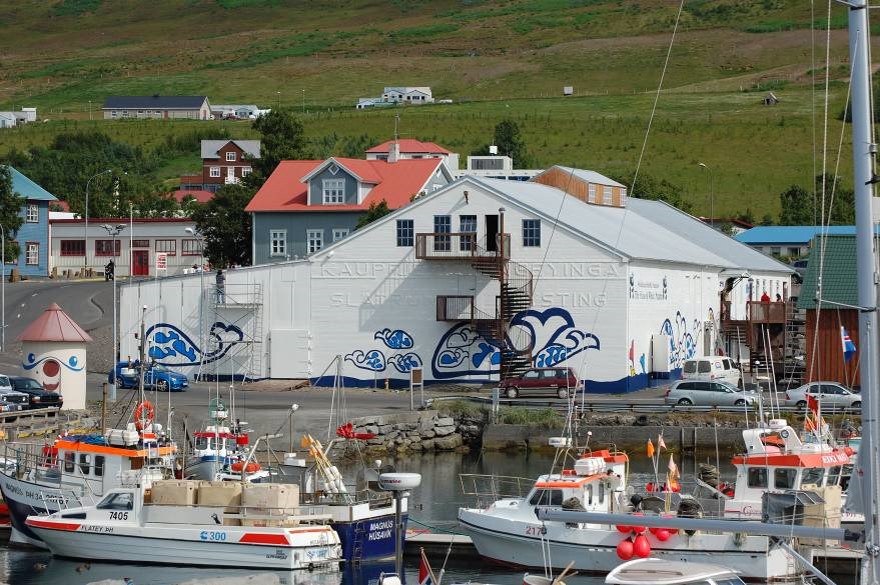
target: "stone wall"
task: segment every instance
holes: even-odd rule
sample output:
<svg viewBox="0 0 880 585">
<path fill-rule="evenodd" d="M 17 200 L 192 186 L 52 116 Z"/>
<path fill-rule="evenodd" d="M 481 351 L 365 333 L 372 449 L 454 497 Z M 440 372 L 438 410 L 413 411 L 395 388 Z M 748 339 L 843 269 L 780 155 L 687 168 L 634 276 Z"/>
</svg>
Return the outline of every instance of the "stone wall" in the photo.
<svg viewBox="0 0 880 585">
<path fill-rule="evenodd" d="M 370 416 L 352 419 L 352 423 L 356 433 L 368 433 L 376 436 L 364 442 L 371 452 L 407 451 L 411 452 L 432 451 L 447 451 L 462 448 L 464 441 L 454 418 L 441 416 L 435 411 L 422 411 L 380 416 Z"/>
</svg>

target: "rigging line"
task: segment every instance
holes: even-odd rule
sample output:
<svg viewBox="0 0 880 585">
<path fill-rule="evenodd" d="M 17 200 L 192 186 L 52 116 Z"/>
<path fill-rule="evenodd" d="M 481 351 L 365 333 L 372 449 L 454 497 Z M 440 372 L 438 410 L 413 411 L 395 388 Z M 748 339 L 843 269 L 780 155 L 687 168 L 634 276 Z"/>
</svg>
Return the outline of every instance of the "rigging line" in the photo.
<svg viewBox="0 0 880 585">
<path fill-rule="evenodd" d="M 685 0 L 681 0 L 672 33 L 660 79 L 657 89 L 652 109 L 640 154 L 638 159 L 636 168 L 631 187 L 631 191 L 635 193 L 635 188 L 643 157 L 646 150 L 648 140 L 658 104 L 671 55 Z"/>
<path fill-rule="evenodd" d="M 817 159 L 816 110 L 816 63 L 815 54 L 816 50 L 815 27 L 815 0 L 811 0 L 810 4 L 811 12 L 811 76 L 812 80 L 811 85 L 811 119 L 812 141 L 812 173 L 810 179 L 810 183 L 812 186 L 812 193 L 813 217 L 812 224 L 816 226 L 817 214 L 817 197 L 815 180 L 816 174 Z"/>
<path fill-rule="evenodd" d="M 833 0 L 828 0 L 828 5 L 826 27 L 826 45 L 825 68 L 825 84 L 824 107 L 823 129 L 822 160 L 821 198 L 822 206 L 821 213 L 822 223 L 824 226 L 825 214 L 825 197 L 827 165 L 828 118 L 830 103 L 830 62 L 831 30 L 831 17 Z"/>
</svg>

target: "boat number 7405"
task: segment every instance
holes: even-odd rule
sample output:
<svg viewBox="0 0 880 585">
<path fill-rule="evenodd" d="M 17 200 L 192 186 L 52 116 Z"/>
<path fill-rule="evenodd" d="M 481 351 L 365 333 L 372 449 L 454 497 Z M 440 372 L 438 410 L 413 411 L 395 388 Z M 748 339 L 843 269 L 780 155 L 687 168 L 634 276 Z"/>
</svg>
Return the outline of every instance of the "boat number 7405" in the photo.
<svg viewBox="0 0 880 585">
<path fill-rule="evenodd" d="M 228 535 L 224 532 L 210 531 L 201 531 L 200 535 L 200 539 L 204 541 L 215 541 L 219 542 L 226 541 Z"/>
<path fill-rule="evenodd" d="M 124 512 L 110 511 L 110 520 L 119 520 L 123 521 L 128 520 L 128 512 Z"/>
</svg>

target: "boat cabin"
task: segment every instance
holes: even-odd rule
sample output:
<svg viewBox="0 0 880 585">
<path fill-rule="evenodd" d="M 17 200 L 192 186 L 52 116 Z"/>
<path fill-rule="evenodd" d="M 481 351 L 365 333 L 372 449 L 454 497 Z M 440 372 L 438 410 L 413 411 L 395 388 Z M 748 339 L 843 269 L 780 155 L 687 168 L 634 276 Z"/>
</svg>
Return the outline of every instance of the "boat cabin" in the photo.
<svg viewBox="0 0 880 585">
<path fill-rule="evenodd" d="M 545 506 L 557 506 L 576 507 L 575 500 L 587 511 L 608 511 L 613 509 L 618 495 L 625 490 L 625 469 L 628 459 L 624 453 L 612 453 L 606 450 L 585 453 L 577 460 L 573 469 L 564 469 L 562 473 L 542 475 L 528 494 L 522 501 L 522 505 L 530 507 Z"/>
<path fill-rule="evenodd" d="M 725 516 L 740 515 L 747 518 L 761 518 L 762 495 L 767 491 L 802 490 L 807 486 L 820 488 L 839 485 L 854 451 L 848 447 L 839 448 L 823 442 L 801 442 L 797 432 L 783 420 L 771 420 L 769 426 L 743 431 L 746 453 L 734 457 L 731 462 L 737 469 L 734 495 L 725 501 Z"/>
</svg>

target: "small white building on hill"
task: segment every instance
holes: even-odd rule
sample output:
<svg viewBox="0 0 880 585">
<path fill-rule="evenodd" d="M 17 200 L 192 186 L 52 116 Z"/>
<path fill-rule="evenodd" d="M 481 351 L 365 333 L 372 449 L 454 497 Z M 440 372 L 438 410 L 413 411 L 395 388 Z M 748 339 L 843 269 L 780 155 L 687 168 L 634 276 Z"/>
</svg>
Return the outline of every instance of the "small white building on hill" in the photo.
<svg viewBox="0 0 880 585">
<path fill-rule="evenodd" d="M 321 378 L 337 355 L 342 357 L 342 372 L 347 386 L 406 386 L 413 368 L 422 368 L 427 383 L 489 381 L 531 365 L 575 368 L 589 392 L 623 392 L 641 389 L 656 380 L 677 376 L 685 358 L 727 350 L 728 340 L 719 337 L 722 297 L 730 319 L 742 319 L 754 290 L 787 291 L 791 269 L 712 229 L 695 218 L 661 202 L 625 198 L 625 187 L 609 184 L 609 195 L 591 204 L 588 178 L 598 174 L 554 167 L 530 182 L 466 177 L 422 197 L 304 259 L 229 271 L 219 295 L 212 274 L 136 282 L 121 289 L 121 355 L 135 353 L 134 333 L 144 304 L 151 354 L 166 365 L 186 371 L 265 378 L 306 378 L 329 385 L 335 368 Z"/>
</svg>

